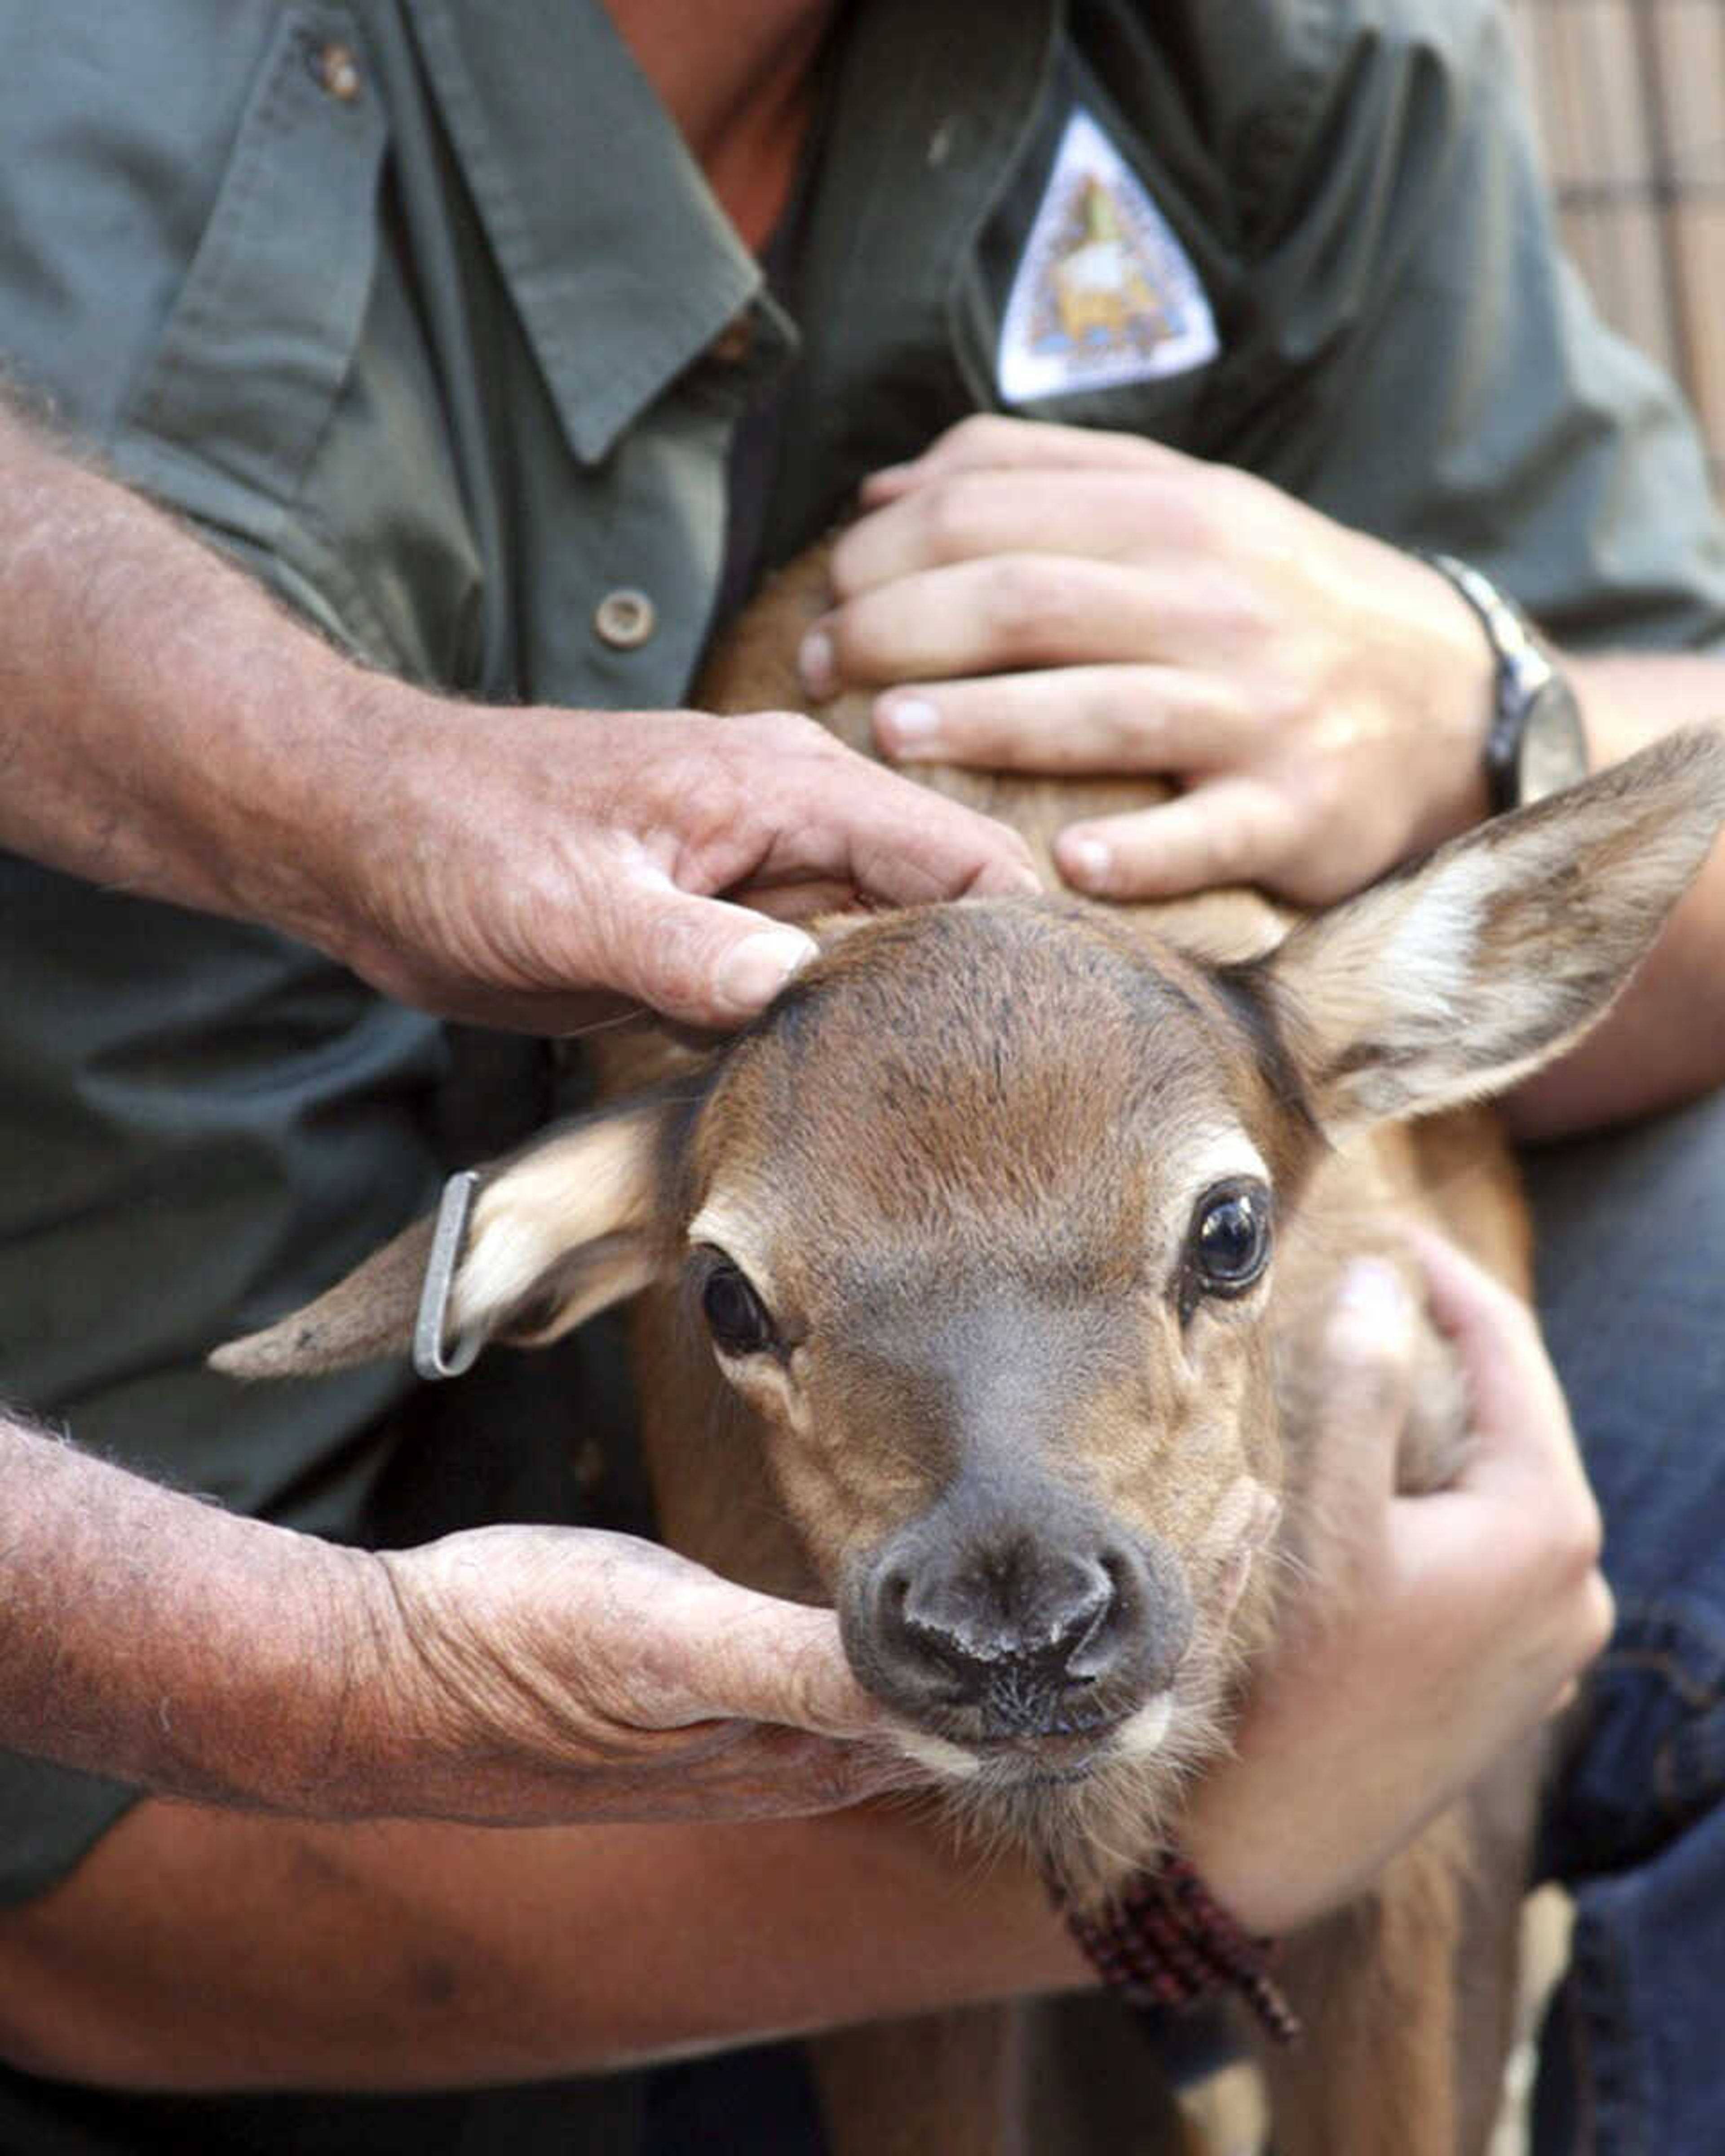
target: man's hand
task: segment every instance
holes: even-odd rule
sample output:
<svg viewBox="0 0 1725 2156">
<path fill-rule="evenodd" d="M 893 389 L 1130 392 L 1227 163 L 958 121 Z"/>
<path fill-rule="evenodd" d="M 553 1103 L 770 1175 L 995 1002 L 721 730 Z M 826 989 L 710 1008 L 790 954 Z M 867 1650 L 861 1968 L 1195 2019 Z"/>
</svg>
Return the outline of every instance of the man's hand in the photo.
<svg viewBox="0 0 1725 2156">
<path fill-rule="evenodd" d="M 1559 1706 L 1610 1633 L 1613 1604 L 1598 1567 L 1600 1528 L 1560 1393 L 1527 1310 L 1448 1244 L 1418 1236 L 1431 1316 L 1454 1346 L 1471 1391 L 1473 1447 L 1455 1485 L 1435 1494 L 1405 1498 L 1392 1494 L 1395 1450 L 1408 1407 L 1414 1326 L 1406 1296 L 1389 1266 L 1364 1260 L 1350 1275 L 1329 1327 L 1327 1424 L 1318 1446 L 1327 1475 L 1314 1497 L 1353 1556 L 1351 1573 L 1285 1635 L 1249 1702 L 1235 1758 L 1212 1772 L 1194 1795 L 1187 1839 L 1214 1888 L 1255 1931 L 1290 1931 L 1350 1899 L 1389 1856 L 1502 1753 Z"/>
<path fill-rule="evenodd" d="M 379 1632 L 396 1670 L 382 1758 L 409 1763 L 397 1789 L 378 1789 L 376 1809 L 494 1823 L 690 1820 L 817 1813 L 913 1783 L 918 1776 L 892 1744 L 886 1716 L 850 1674 L 832 1611 L 793 1604 L 733 1584 L 660 1546 L 596 1530 L 507 1526 L 466 1532 L 418 1549 L 380 1557 L 393 1589 L 393 1614 Z"/>
<path fill-rule="evenodd" d="M 0 404 L 0 616 L 7 624 L 6 694 L 0 702 L 0 844 L 87 880 L 279 927 L 338 957 L 376 985 L 435 1011 L 549 1033 L 572 1030 L 637 1004 L 697 1025 L 734 1025 L 763 1006 L 814 945 L 762 913 L 795 917 L 857 899 L 901 902 L 1038 887 L 1025 849 L 1015 834 L 845 750 L 806 719 L 779 712 L 728 720 L 691 712 L 625 713 L 467 705 L 366 672 L 328 648 L 242 575 L 139 497 L 59 454 Z"/>
<path fill-rule="evenodd" d="M 887 1717 L 850 1676 L 833 1614 L 741 1589 L 660 1547 L 600 1530 L 514 1525 L 469 1531 L 418 1548 L 377 1555 L 228 1513 L 95 1459 L 0 1409 L 0 1548 L 6 1549 L 7 1654 L 0 1668 L 0 1742 L 175 1797 L 317 1818 L 419 1817 L 490 1825 L 745 1817 L 819 1812 L 921 1779 L 897 1751 Z"/>
<path fill-rule="evenodd" d="M 1040 887 L 1018 836 L 853 753 L 809 718 L 778 711 L 725 718 L 691 712 L 610 714 L 540 709 L 480 711 L 403 691 L 380 700 L 382 728 L 398 730 L 398 751 L 379 757 L 370 809 L 344 837 L 336 910 L 311 933 L 369 980 L 403 1000 L 451 1014 L 547 1032 L 572 1030 L 637 1004 L 697 1026 L 734 1026 L 764 1005 L 815 947 L 789 921 L 863 899 L 901 903 Z"/>
<path fill-rule="evenodd" d="M 865 516 L 839 542 L 834 565 L 839 604 L 804 644 L 803 671 L 812 690 L 877 686 L 876 736 L 894 758 L 1044 772 L 1155 775 L 1184 788 L 1166 806 L 1067 828 L 1056 850 L 1061 873 L 1084 891 L 1116 898 L 1168 896 L 1227 882 L 1253 881 L 1306 904 L 1342 896 L 1485 814 L 1482 747 L 1491 708 L 1491 661 L 1477 621 L 1440 573 L 1413 557 L 1333 522 L 1255 478 L 1132 437 L 982 417 L 959 424 L 914 463 L 876 475 L 864 488 Z"/>
</svg>

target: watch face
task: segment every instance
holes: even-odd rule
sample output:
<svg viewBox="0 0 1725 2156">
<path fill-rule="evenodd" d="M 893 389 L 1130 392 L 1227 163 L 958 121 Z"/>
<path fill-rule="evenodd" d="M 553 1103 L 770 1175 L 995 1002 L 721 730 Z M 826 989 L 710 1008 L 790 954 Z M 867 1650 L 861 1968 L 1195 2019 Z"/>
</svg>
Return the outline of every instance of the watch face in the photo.
<svg viewBox="0 0 1725 2156">
<path fill-rule="evenodd" d="M 1536 801 L 1574 783 L 1588 774 L 1587 747 L 1577 699 L 1567 680 L 1554 673 L 1536 692 L 1527 709 L 1517 761 L 1517 799 L 1521 805 Z"/>
</svg>

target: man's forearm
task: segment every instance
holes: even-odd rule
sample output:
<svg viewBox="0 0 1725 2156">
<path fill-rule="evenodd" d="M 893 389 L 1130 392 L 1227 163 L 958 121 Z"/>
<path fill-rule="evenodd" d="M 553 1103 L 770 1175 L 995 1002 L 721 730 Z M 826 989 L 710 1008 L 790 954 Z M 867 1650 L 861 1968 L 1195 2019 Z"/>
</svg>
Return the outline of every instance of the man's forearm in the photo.
<svg viewBox="0 0 1725 2156">
<path fill-rule="evenodd" d="M 1659 1111 L 1725 1083 L 1725 843 L 1714 851 L 1619 1004 L 1572 1053 L 1520 1088 L 1506 1103 L 1511 1127 L 1524 1139 L 1553 1137 Z M 1648 654 L 1568 662 L 1584 703 L 1592 767 L 1603 769 L 1682 725 L 1708 724 L 1725 728 L 1725 657 Z"/>
<path fill-rule="evenodd" d="M 18 1749 L 132 1781 L 167 1794 L 340 1816 L 368 1808 L 365 1771 L 387 1772 L 393 1635 L 388 1580 L 371 1557 L 239 1517 L 145 1481 L 3 1414 L 0 1419 L 0 1742 Z"/>
<path fill-rule="evenodd" d="M 809 938 L 726 896 L 758 896 L 779 912 L 827 909 L 856 893 L 891 903 L 1037 887 L 1026 848 L 1013 833 L 854 755 L 807 717 L 765 710 L 725 719 L 696 712 L 472 706 L 364 670 L 321 643 L 253 584 L 141 500 L 55 452 L 0 408 L 0 844 L 100 883 L 271 925 L 328 952 L 385 993 L 440 1014 L 541 1032 L 570 1032 L 634 1003 L 701 1026 L 732 1025 L 754 1014 L 814 949 Z"/>
<path fill-rule="evenodd" d="M 696 2047 L 1085 1983 L 1088 1973 L 1034 1876 L 1009 1862 L 978 1866 L 913 1815 L 849 1812 L 819 1820 L 511 1831 L 402 1824 L 321 1828 L 147 1804 L 120 1825 L 64 1886 L 38 1903 L 0 1915 L 0 2054 L 29 2071 L 137 2087 L 416 2089 L 542 2079 L 606 2069 Z"/>
<path fill-rule="evenodd" d="M 0 620 L 5 621 L 5 698 L 0 705 L 0 844 L 96 882 L 233 916 L 270 921 L 329 947 L 340 941 L 326 891 L 345 818 L 367 799 L 357 764 L 394 687 L 348 663 L 278 608 L 259 587 L 138 496 L 57 451 L 0 404 Z"/>
</svg>

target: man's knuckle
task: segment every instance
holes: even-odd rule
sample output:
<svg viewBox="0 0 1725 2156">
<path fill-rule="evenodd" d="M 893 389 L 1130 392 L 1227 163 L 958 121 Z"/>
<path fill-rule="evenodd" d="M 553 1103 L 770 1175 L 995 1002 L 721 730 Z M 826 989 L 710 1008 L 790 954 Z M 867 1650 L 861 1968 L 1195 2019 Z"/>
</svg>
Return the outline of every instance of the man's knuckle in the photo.
<svg viewBox="0 0 1725 2156">
<path fill-rule="evenodd" d="M 701 926 L 681 909 L 663 912 L 647 925 L 653 1000 L 680 1008 L 703 1003 L 710 992 L 710 953 Z"/>
<path fill-rule="evenodd" d="M 1307 727 L 1312 716 L 1310 697 L 1305 683 L 1289 666 L 1271 667 L 1255 684 L 1252 693 L 1250 718 L 1257 743 L 1266 748 L 1272 746 L 1285 755 Z M 1316 784 L 1319 771 L 1330 768 L 1327 760 L 1309 762 L 1304 775 L 1307 783 Z"/>
<path fill-rule="evenodd" d="M 776 710 L 752 715 L 727 742 L 730 778 L 745 787 L 758 782 L 764 761 L 826 760 L 838 746 L 833 736 L 814 719 L 791 710 Z"/>
<path fill-rule="evenodd" d="M 963 471 L 944 477 L 927 489 L 921 507 L 927 548 L 933 559 L 942 563 L 962 560 L 984 551 L 988 529 L 988 511 L 995 493 L 986 479 L 973 472 Z"/>
<path fill-rule="evenodd" d="M 1486 1311 L 1487 1322 L 1495 1334 L 1497 1355 L 1530 1376 L 1537 1370 L 1543 1370 L 1548 1360 L 1537 1313 L 1523 1297 L 1481 1268 L 1477 1270 L 1471 1290 Z"/>
<path fill-rule="evenodd" d="M 1537 1516 L 1528 1518 L 1523 1563 L 1532 1593 L 1543 1597 L 1550 1608 L 1582 1609 L 1589 1606 L 1601 1578 L 1599 1568 L 1604 1546 L 1603 1524 L 1596 1502 L 1580 1476 L 1545 1476 Z"/>
<path fill-rule="evenodd" d="M 1077 732 L 1064 728 L 1054 737 L 1053 746 L 1058 750 L 1070 742 L 1073 768 L 1089 768 L 1096 758 L 1118 759 L 1132 767 L 1160 768 L 1150 761 L 1166 750 L 1168 737 L 1168 710 L 1130 669 L 1091 669 L 1086 675 L 1074 715 L 1081 724 Z"/>
<path fill-rule="evenodd" d="M 1322 756 L 1309 760 L 1303 767 L 1292 803 L 1306 827 L 1315 834 L 1344 828 L 1353 809 L 1348 784 L 1338 760 Z"/>
<path fill-rule="evenodd" d="M 834 762 L 844 760 L 842 744 L 817 721 L 806 714 L 788 711 L 773 714 L 774 747 L 787 754 L 814 758 L 823 762 Z"/>
<path fill-rule="evenodd" d="M 1595 1569 L 1590 1576 L 1585 1597 L 1579 1643 L 1584 1663 L 1596 1659 L 1608 1645 L 1615 1630 L 1616 1609 L 1614 1594 L 1602 1574 Z"/>
<path fill-rule="evenodd" d="M 1596 1572 L 1604 1549 L 1604 1523 L 1599 1506 L 1589 1490 L 1579 1486 L 1564 1511 L 1561 1538 L 1562 1556 L 1570 1576 L 1584 1578 Z"/>
<path fill-rule="evenodd" d="M 1191 865 L 1198 876 L 1207 887 L 1246 881 L 1256 865 L 1248 829 L 1243 821 L 1232 814 L 1214 816 L 1199 831 L 1191 850 Z"/>
<path fill-rule="evenodd" d="M 970 455 L 986 457 L 1002 450 L 1011 433 L 1013 424 L 997 413 L 972 413 L 957 422 L 942 438 L 942 443 Z"/>
<path fill-rule="evenodd" d="M 983 609 L 990 634 L 1009 655 L 1031 660 L 1055 656 L 1068 648 L 1080 613 L 1080 580 L 1071 566 L 1059 559 L 1007 556 L 991 562 L 983 592 Z"/>
<path fill-rule="evenodd" d="M 1235 665 L 1249 665 L 1272 644 L 1281 627 L 1269 593 L 1258 578 L 1235 571 L 1227 562 L 1231 529 L 1214 502 L 1207 502 L 1195 513 L 1196 542 L 1209 565 L 1202 573 L 1196 593 L 1199 609 L 1217 649 Z"/>
</svg>

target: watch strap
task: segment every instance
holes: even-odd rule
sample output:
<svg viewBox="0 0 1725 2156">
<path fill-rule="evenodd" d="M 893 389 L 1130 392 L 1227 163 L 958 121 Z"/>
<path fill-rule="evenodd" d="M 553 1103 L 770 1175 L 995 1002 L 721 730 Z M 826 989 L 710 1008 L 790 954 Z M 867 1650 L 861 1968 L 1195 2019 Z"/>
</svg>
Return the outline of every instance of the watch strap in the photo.
<svg viewBox="0 0 1725 2156">
<path fill-rule="evenodd" d="M 1485 629 L 1495 660 L 1492 714 L 1482 757 L 1491 812 L 1495 815 L 1520 805 L 1521 749 L 1529 716 L 1540 695 L 1560 677 L 1526 615 L 1480 571 L 1455 557 L 1435 552 L 1424 556 L 1471 608 Z"/>
</svg>

